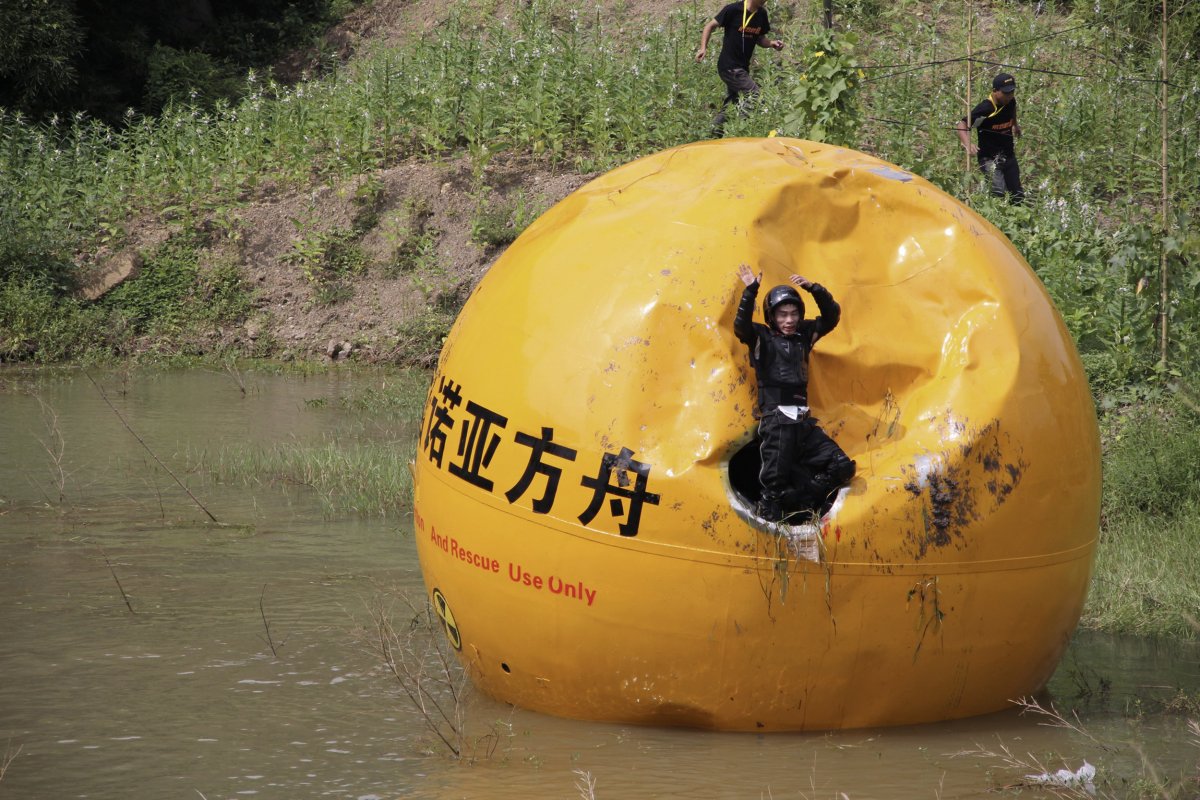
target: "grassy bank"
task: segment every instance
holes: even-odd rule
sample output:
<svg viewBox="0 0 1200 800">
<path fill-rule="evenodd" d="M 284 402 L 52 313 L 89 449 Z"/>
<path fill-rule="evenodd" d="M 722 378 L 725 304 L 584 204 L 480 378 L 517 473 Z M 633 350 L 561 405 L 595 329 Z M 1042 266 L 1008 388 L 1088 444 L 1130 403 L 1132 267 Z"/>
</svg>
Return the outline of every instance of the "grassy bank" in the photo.
<svg viewBox="0 0 1200 800">
<path fill-rule="evenodd" d="M 1093 580 L 1084 617 L 1084 625 L 1113 632 L 1194 637 L 1200 634 L 1200 412 L 1191 396 L 1181 391 L 1162 402 L 1145 404 L 1103 417 L 1104 449 L 1104 485 L 1101 535 Z"/>
<path fill-rule="evenodd" d="M 609 168 L 647 152 L 710 136 L 710 120 L 722 91 L 711 64 L 692 61 L 700 25 L 713 10 L 693 3 L 638 27 L 637 37 L 591 10 L 539 1 L 505 19 L 459 10 L 429 34 L 399 47 L 375 47 L 327 77 L 289 87 L 250 74 L 243 100 L 206 109 L 172 106 L 159 117 L 129 117 L 119 129 L 78 117 L 37 126 L 6 112 L 0 122 L 0 358 L 56 359 L 145 348 L 138 334 L 196 349 L 196 330 L 179 330 L 180 304 L 165 296 L 149 310 L 130 297 L 83 304 L 69 294 L 93 252 L 125 241 L 132 223 L 149 215 L 205 236 L 187 244 L 200 253 L 222 236 L 239 205 L 268 194 L 372 173 L 406 159 L 441 159 L 466 153 L 479 173 L 500 153 L 515 153 L 582 172 Z M 757 58 L 762 100 L 728 125 L 729 135 L 764 135 L 771 131 L 824 138 L 879 154 L 971 202 L 1009 235 L 1050 289 L 1098 381 L 1115 388 L 1157 381 L 1165 371 L 1194 371 L 1200 343 L 1200 239 L 1188 228 L 1199 198 L 1200 72 L 1190 52 L 1200 14 L 1186 7 L 1173 16 L 1165 51 L 1152 40 L 1145 18 L 1106 2 L 1084 9 L 1008 2 L 985 5 L 905 2 L 892 7 L 866 2 L 847 6 L 836 37 L 817 32 L 817 5 L 779 2 L 771 12 L 789 48 Z M 1032 197 L 1024 209 L 991 203 L 951 130 L 969 95 L 978 101 L 999 65 L 1018 72 L 1024 137 L 1018 147 Z M 223 277 L 232 294 L 245 293 L 243 264 L 231 263 Z M 1168 359 L 1161 362 L 1161 311 L 1168 320 Z M 196 274 L 192 295 L 213 293 Z M 228 323 L 247 312 L 230 303 Z M 1166 84 L 1160 81 L 1164 52 L 1169 66 Z"/>
</svg>

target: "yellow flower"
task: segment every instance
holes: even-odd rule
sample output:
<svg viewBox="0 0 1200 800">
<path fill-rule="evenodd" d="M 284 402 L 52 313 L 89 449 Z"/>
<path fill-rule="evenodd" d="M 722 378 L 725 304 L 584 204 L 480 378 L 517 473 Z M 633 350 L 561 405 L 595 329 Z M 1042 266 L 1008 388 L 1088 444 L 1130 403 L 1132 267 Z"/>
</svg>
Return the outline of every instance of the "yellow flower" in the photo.
<svg viewBox="0 0 1200 800">
<path fill-rule="evenodd" d="M 816 51 L 814 54 L 814 58 L 819 58 L 824 56 L 826 52 L 822 51 Z"/>
</svg>

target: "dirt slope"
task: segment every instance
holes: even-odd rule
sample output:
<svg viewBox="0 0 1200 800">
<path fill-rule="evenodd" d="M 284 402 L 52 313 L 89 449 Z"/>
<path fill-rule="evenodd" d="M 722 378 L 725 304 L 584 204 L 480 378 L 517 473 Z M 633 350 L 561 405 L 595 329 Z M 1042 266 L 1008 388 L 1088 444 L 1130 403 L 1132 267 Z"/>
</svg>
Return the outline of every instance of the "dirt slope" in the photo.
<svg viewBox="0 0 1200 800">
<path fill-rule="evenodd" d="M 259 356 L 291 358 L 355 358 L 374 361 L 428 362 L 437 352 L 421 354 L 410 339 L 438 326 L 437 313 L 452 315 L 504 248 L 472 238 L 472 224 L 480 212 L 479 186 L 489 187 L 486 207 L 497 207 L 517 197 L 544 210 L 594 176 L 577 174 L 532 159 L 495 157 L 478 180 L 466 158 L 437 163 L 414 160 L 368 175 L 303 191 L 282 192 L 260 187 L 255 198 L 224 218 L 204 221 L 210 243 L 201 267 L 236 264 L 254 291 L 254 310 L 245 322 L 204 333 L 201 341 L 186 343 L 189 350 L 208 352 L 229 348 Z M 295 54 L 277 66 L 279 76 L 295 81 L 321 72 L 321 59 L 349 60 L 372 43 L 395 44 L 426 33 L 446 18 L 451 8 L 433 0 L 375 0 L 357 8 L 312 50 Z M 153 219 L 130 221 L 127 242 L 120 250 L 83 255 L 80 266 L 96 294 L 137 273 L 138 266 L 166 241 L 174 223 Z M 338 236 L 351 240 L 358 260 L 345 278 L 326 282 L 306 253 L 330 249 Z M 601 20 L 622 24 L 660 17 L 680 4 L 674 0 L 648 0 L 633 6 L 610 3 L 598 5 Z M 520 9 L 525 0 L 466 0 L 453 8 L 470 19 L 503 19 Z M 364 192 L 371 197 L 371 221 L 362 224 Z"/>
<path fill-rule="evenodd" d="M 279 356 L 343 358 L 350 354 L 365 360 L 407 361 L 414 355 L 403 334 L 412 321 L 434 309 L 456 310 L 504 248 L 474 241 L 471 234 L 480 206 L 469 162 L 463 159 L 445 163 L 410 162 L 337 184 L 259 200 L 235 212 L 237 232 L 212 249 L 209 260 L 235 258 L 255 291 L 255 312 L 243 327 L 212 333 L 213 345 L 233 345 L 249 351 Z M 319 240 L 322 234 L 351 230 L 363 207 L 363 185 L 371 181 L 375 224 L 353 239 L 364 261 L 354 275 L 346 276 L 336 300 L 323 302 L 321 286 L 306 277 L 304 265 L 295 259 L 306 243 Z M 530 203 L 547 208 L 592 177 L 513 160 L 491 164 L 484 175 L 489 207 L 501 207 L 519 193 Z M 423 257 L 405 256 L 418 235 L 427 246 Z"/>
</svg>

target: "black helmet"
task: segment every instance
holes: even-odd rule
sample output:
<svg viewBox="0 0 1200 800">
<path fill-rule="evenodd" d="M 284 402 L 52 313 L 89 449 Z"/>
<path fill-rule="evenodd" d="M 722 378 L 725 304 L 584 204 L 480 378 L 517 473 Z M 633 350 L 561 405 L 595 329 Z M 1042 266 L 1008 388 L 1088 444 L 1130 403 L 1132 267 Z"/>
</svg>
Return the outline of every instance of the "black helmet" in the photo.
<svg viewBox="0 0 1200 800">
<path fill-rule="evenodd" d="M 769 327 L 775 328 L 773 313 L 778 306 L 790 303 L 798 306 L 802 320 L 804 316 L 804 303 L 798 292 L 791 285 L 780 285 L 773 288 L 768 292 L 763 301 L 763 312 L 765 321 Z"/>
</svg>

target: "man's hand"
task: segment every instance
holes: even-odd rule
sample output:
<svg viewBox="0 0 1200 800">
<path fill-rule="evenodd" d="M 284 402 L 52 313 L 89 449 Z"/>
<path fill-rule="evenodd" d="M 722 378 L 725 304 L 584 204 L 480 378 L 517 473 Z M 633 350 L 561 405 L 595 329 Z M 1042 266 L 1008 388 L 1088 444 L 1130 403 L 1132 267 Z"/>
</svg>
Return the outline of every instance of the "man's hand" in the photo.
<svg viewBox="0 0 1200 800">
<path fill-rule="evenodd" d="M 748 265 L 744 264 L 738 265 L 738 275 L 739 277 L 747 287 L 760 282 L 762 275 L 761 273 L 756 277 Z"/>
<path fill-rule="evenodd" d="M 702 45 L 695 53 L 695 62 L 702 62 L 706 55 L 706 46 Z"/>
<path fill-rule="evenodd" d="M 784 47 L 784 42 L 781 40 L 773 40 L 768 43 L 769 47 L 778 51 L 782 50 Z"/>
<path fill-rule="evenodd" d="M 977 144 L 973 143 L 969 143 L 965 145 L 966 152 L 970 155 L 978 155 L 978 148 Z"/>
<path fill-rule="evenodd" d="M 813 283 L 802 276 L 794 274 L 789 277 L 789 281 L 794 285 L 807 291 L 811 290 Z"/>
</svg>

